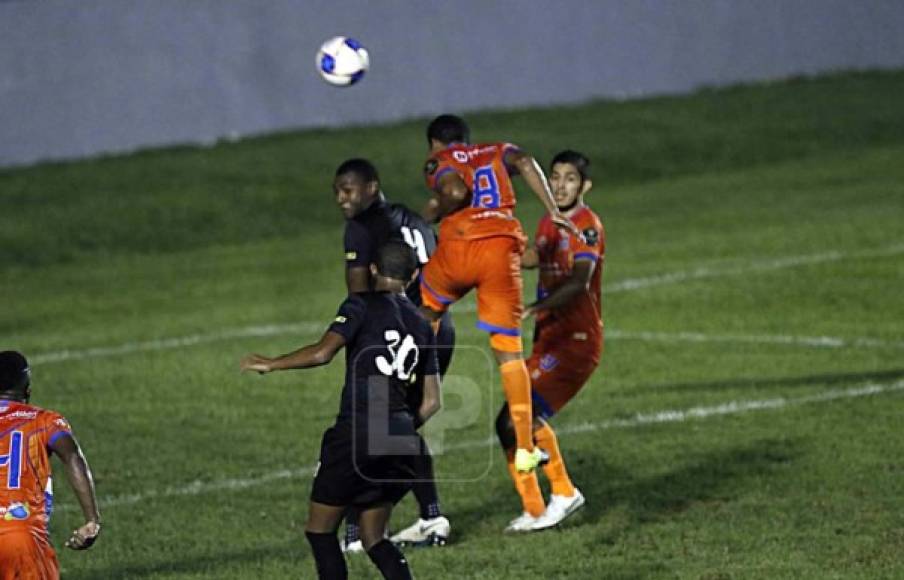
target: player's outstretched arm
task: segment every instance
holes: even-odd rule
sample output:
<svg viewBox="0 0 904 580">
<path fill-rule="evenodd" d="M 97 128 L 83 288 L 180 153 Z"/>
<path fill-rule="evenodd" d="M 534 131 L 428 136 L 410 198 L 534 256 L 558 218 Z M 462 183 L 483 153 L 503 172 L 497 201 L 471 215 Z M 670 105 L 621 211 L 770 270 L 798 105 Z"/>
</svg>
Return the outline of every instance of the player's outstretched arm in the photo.
<svg viewBox="0 0 904 580">
<path fill-rule="evenodd" d="M 424 390 L 422 402 L 418 411 L 418 424 L 421 425 L 440 410 L 442 405 L 440 391 L 440 377 L 437 373 L 433 375 L 429 375 L 424 378 Z"/>
<path fill-rule="evenodd" d="M 581 259 L 574 262 L 573 268 L 570 276 L 559 286 L 543 299 L 527 306 L 524 310 L 522 317 L 524 319 L 534 314 L 539 310 L 559 308 L 567 304 L 576 296 L 588 289 L 596 263 L 590 260 Z"/>
<path fill-rule="evenodd" d="M 278 370 L 298 369 L 314 367 L 329 364 L 335 355 L 346 343 L 345 338 L 340 334 L 329 329 L 323 336 L 318 343 L 308 345 L 290 353 L 273 358 L 255 354 L 248 355 L 241 360 L 240 367 L 242 371 L 253 371 L 263 374 Z"/>
<path fill-rule="evenodd" d="M 96 540 L 100 532 L 100 518 L 93 479 L 90 469 L 80 447 L 74 437 L 68 434 L 64 434 L 51 443 L 50 448 L 62 461 L 67 479 L 74 491 L 83 513 L 85 520 L 85 524 L 75 530 L 67 541 L 66 546 L 72 549 L 79 550 L 90 548 Z"/>
</svg>

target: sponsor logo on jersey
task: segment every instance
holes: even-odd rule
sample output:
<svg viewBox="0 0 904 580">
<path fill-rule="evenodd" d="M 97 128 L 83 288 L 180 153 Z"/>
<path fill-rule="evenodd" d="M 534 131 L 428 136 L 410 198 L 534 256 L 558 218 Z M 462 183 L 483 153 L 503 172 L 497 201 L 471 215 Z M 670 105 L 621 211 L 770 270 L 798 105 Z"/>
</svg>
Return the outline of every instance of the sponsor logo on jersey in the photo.
<svg viewBox="0 0 904 580">
<path fill-rule="evenodd" d="M 19 410 L 2 416 L 0 420 L 15 419 L 27 419 L 31 420 L 36 418 L 38 414 L 36 411 L 23 411 Z"/>
<path fill-rule="evenodd" d="M 334 322 L 341 324 L 345 323 L 347 320 L 346 316 L 339 315 L 335 317 Z"/>
<path fill-rule="evenodd" d="M 467 152 L 455 150 L 452 154 L 455 160 L 461 163 L 467 163 L 469 158 Z"/>
<path fill-rule="evenodd" d="M 352 252 L 348 252 L 344 255 L 347 261 L 352 261 L 356 259 L 357 257 L 357 252 L 351 251 Z"/>
<path fill-rule="evenodd" d="M 6 507 L 0 507 L 0 513 L 5 521 L 19 521 L 27 519 L 30 514 L 30 510 L 27 504 L 19 503 L 14 503 Z"/>
<path fill-rule="evenodd" d="M 585 341 L 589 338 L 586 332 L 576 332 L 572 335 L 574 340 Z"/>
</svg>

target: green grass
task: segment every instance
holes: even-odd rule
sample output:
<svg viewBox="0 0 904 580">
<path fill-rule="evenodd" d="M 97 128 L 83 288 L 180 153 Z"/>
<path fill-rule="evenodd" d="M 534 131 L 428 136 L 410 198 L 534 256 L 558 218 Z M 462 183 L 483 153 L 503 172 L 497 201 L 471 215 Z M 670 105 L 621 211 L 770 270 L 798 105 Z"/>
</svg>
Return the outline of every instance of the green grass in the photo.
<svg viewBox="0 0 904 580">
<path fill-rule="evenodd" d="M 901 578 L 904 567 L 904 468 L 899 422 L 904 406 L 904 302 L 899 295 L 904 272 L 904 107 L 904 71 L 844 75 L 702 92 L 691 96 L 471 116 L 476 138 L 510 138 L 545 160 L 560 147 L 583 149 L 593 158 L 597 186 L 588 199 L 605 221 L 609 241 L 605 278 L 606 354 L 591 382 L 554 422 L 572 475 L 589 500 L 586 508 L 558 530 L 529 536 L 505 537 L 500 532 L 520 508 L 497 451 L 481 445 L 501 396 L 470 308 L 456 312 L 460 348 L 450 373 L 448 413 L 461 405 L 457 392 L 477 402 L 471 423 L 448 433 L 447 443 L 460 445 L 437 457 L 441 496 L 453 526 L 454 543 L 445 549 L 408 551 L 419 578 L 765 578 Z M 303 535 L 308 490 L 321 434 L 336 412 L 343 365 L 260 377 L 237 374 L 238 358 L 249 351 L 280 354 L 315 338 L 343 297 L 341 219 L 329 192 L 332 170 L 344 157 L 363 155 L 378 163 L 389 195 L 419 205 L 423 123 L 289 134 L 202 149 L 173 149 L 0 172 L 0 295 L 0 348 L 19 348 L 34 359 L 34 402 L 62 411 L 72 421 L 95 471 L 106 524 L 98 545 L 87 553 L 59 552 L 65 579 L 311 578 L 314 568 Z M 57 502 L 52 531 L 57 547 L 80 517 L 58 465 Z M 530 231 L 539 215 L 538 204 L 522 192 L 519 213 Z M 644 423 L 654 412 L 695 409 L 705 416 Z M 377 578 L 366 557 L 350 561 L 352 578 Z M 296 324 L 289 330 L 248 337 L 241 329 L 270 324 Z M 845 339 L 845 347 L 815 346 L 801 342 L 818 336 Z M 406 498 L 393 521 L 406 526 L 416 511 Z M 171 348 L 155 341 L 194 336 L 202 339 Z M 879 389 L 870 396 L 850 390 L 870 385 Z M 131 352 L 92 351 L 125 345 Z M 53 361 L 65 349 L 76 358 Z"/>
</svg>

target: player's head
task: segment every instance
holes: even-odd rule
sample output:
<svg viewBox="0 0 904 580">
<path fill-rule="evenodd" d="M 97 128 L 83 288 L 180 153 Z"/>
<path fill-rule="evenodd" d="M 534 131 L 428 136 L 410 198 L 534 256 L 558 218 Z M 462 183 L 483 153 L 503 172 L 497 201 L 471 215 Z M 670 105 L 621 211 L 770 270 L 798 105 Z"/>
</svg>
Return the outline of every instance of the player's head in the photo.
<svg viewBox="0 0 904 580">
<path fill-rule="evenodd" d="M 400 240 L 390 240 L 378 248 L 375 262 L 371 266 L 371 273 L 377 282 L 376 287 L 385 286 L 389 282 L 398 283 L 403 290 L 414 278 L 419 265 L 415 251 L 406 243 Z M 384 280 L 381 285 L 381 277 Z"/>
<path fill-rule="evenodd" d="M 346 219 L 351 219 L 369 207 L 380 194 L 380 185 L 379 178 L 376 168 L 370 161 L 360 158 L 353 158 L 345 161 L 337 168 L 333 186 L 336 201 Z"/>
<path fill-rule="evenodd" d="M 427 138 L 429 146 L 433 149 L 442 148 L 452 143 L 468 143 L 470 139 L 470 131 L 466 122 L 461 118 L 454 115 L 445 114 L 437 117 L 428 125 L 427 132 Z"/>
<path fill-rule="evenodd" d="M 0 353 L 0 397 L 8 399 L 14 399 L 28 401 L 30 394 L 30 371 L 27 360 L 21 353 L 14 351 L 4 351 Z"/>
<path fill-rule="evenodd" d="M 582 196 L 592 187 L 589 171 L 590 162 L 586 156 L 581 153 L 571 150 L 564 150 L 555 155 L 551 163 L 549 181 L 557 207 L 562 211 L 566 211 L 572 208 L 582 200 Z"/>
</svg>

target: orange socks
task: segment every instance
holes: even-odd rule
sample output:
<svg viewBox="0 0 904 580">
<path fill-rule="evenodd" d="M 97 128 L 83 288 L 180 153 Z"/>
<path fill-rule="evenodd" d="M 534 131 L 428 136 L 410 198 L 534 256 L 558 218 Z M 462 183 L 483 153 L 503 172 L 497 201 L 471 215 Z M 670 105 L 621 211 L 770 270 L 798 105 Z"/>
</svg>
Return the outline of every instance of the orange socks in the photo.
<svg viewBox="0 0 904 580">
<path fill-rule="evenodd" d="M 508 405 L 516 436 L 517 448 L 525 449 L 529 451 L 533 449 L 531 383 L 526 365 L 522 358 L 503 363 L 500 367 L 503 389 Z"/>
<path fill-rule="evenodd" d="M 575 489 L 566 469 L 557 441 L 557 436 L 549 424 L 544 421 L 542 426 L 534 432 L 537 446 L 546 451 L 549 456 L 549 462 L 543 466 L 544 473 L 550 481 L 552 494 L 569 497 L 575 494 Z"/>
<path fill-rule="evenodd" d="M 514 462 L 514 451 L 507 452 L 508 468 L 517 491 L 521 498 L 524 511 L 535 517 L 539 517 L 545 510 L 545 503 L 541 491 L 536 473 L 536 471 L 526 472 L 519 472 L 515 469 Z"/>
</svg>

